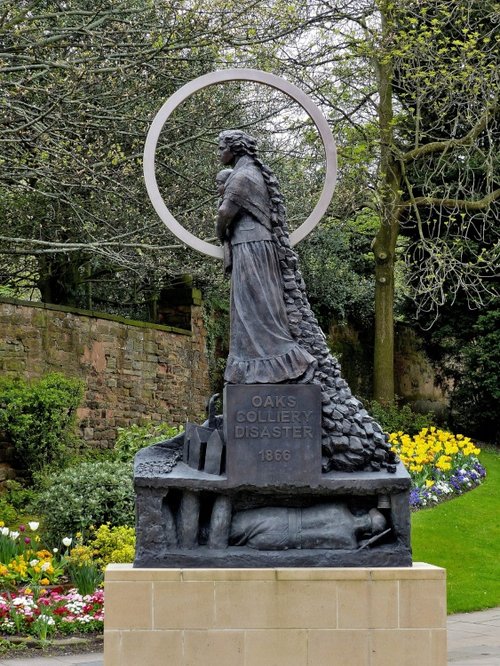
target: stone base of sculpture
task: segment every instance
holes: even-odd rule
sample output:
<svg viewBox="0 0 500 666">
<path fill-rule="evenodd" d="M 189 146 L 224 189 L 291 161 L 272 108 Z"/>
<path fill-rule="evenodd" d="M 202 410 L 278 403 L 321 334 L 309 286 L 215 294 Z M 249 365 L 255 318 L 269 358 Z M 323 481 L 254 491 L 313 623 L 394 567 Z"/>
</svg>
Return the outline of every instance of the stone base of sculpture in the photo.
<svg viewBox="0 0 500 666">
<path fill-rule="evenodd" d="M 204 425 L 188 424 L 184 433 L 169 441 L 143 449 L 136 455 L 134 477 L 137 502 L 136 567 L 296 567 L 411 566 L 409 497 L 410 477 L 400 463 L 391 470 L 351 472 L 321 472 L 321 392 L 316 385 L 237 385 L 227 387 L 224 404 L 224 418 L 212 416 Z"/>
<path fill-rule="evenodd" d="M 180 666 L 330 666 L 382 666 L 401 664 L 424 666 L 445 666 L 447 662 L 446 647 L 446 586 L 444 569 L 417 563 L 408 568 L 370 568 L 348 569 L 331 568 L 207 569 L 152 569 L 134 568 L 130 565 L 109 565 L 105 575 L 106 611 L 104 638 L 104 666 L 171 665 Z"/>
</svg>

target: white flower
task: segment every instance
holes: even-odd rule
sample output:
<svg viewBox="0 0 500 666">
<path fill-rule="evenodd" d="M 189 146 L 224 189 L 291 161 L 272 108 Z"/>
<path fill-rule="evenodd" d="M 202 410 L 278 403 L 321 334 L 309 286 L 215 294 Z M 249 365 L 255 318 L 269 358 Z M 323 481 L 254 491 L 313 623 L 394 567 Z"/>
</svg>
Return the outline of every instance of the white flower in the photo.
<svg viewBox="0 0 500 666">
<path fill-rule="evenodd" d="M 51 567 L 51 563 L 49 562 L 44 562 L 41 566 L 41 570 L 45 572 L 46 571 Z"/>
<path fill-rule="evenodd" d="M 2 527 L 1 530 L 1 534 L 4 536 L 8 536 L 10 531 L 8 527 Z"/>
<path fill-rule="evenodd" d="M 11 539 L 15 540 L 16 539 L 18 538 L 19 534 L 19 532 L 17 531 L 10 531 L 9 535 Z"/>
<path fill-rule="evenodd" d="M 89 615 L 84 615 L 79 617 L 78 618 L 77 616 L 76 621 L 84 624 L 92 621 L 92 617 Z"/>
<path fill-rule="evenodd" d="M 38 563 L 39 561 L 38 559 L 34 559 L 29 562 L 29 563 L 31 567 L 35 567 Z"/>
<path fill-rule="evenodd" d="M 64 537 L 62 540 L 63 545 L 67 547 L 69 547 L 70 546 L 72 542 L 72 538 L 68 537 Z"/>
<path fill-rule="evenodd" d="M 23 606 L 24 608 L 28 608 L 32 607 L 36 604 L 35 603 L 31 597 L 29 597 L 22 596 L 16 598 L 12 600 L 12 605 L 17 606 Z"/>
<path fill-rule="evenodd" d="M 40 523 L 35 521 L 32 521 L 28 523 L 28 524 L 31 530 L 34 532 L 38 529 Z"/>
<path fill-rule="evenodd" d="M 50 616 L 43 614 L 42 614 L 38 617 L 37 622 L 45 624 L 49 626 L 51 626 L 55 624 L 55 623 L 54 619 Z"/>
<path fill-rule="evenodd" d="M 57 553 L 59 549 L 58 548 L 54 548 L 52 549 L 54 554 L 55 554 Z"/>
</svg>

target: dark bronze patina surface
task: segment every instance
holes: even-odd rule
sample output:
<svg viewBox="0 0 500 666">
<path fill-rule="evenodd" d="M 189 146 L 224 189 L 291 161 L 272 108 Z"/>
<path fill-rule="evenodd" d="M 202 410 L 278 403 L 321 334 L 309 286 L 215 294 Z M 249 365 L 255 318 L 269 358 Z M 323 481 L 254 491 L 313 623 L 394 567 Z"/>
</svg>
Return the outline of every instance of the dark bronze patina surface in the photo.
<svg viewBox="0 0 500 666">
<path fill-rule="evenodd" d="M 321 391 L 318 385 L 226 385 L 224 392 L 224 437 L 226 444 L 226 467 L 228 483 L 234 485 L 249 483 L 257 486 L 274 485 L 282 483 L 286 485 L 318 485 L 321 474 Z"/>
<path fill-rule="evenodd" d="M 391 450 L 386 435 L 349 388 L 312 311 L 287 228 L 284 201 L 274 172 L 259 159 L 256 139 L 241 130 L 227 130 L 219 135 L 218 155 L 225 169 L 217 174 L 218 207 L 216 233 L 225 250 L 225 270 L 231 274 L 230 343 L 225 375 L 223 414 L 215 417 L 213 397 L 205 424 L 188 423 L 184 434 L 140 451 L 135 458 L 134 479 L 137 498 L 137 540 L 135 566 L 172 567 L 411 566 L 409 494 L 410 477 Z"/>
</svg>

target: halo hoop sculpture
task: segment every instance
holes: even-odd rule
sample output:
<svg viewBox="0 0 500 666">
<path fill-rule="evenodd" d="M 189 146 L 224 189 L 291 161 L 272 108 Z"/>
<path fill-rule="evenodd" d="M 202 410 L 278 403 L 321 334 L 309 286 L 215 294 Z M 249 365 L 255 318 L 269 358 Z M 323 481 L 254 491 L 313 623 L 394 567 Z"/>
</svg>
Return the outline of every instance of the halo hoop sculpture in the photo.
<svg viewBox="0 0 500 666">
<path fill-rule="evenodd" d="M 300 105 L 313 121 L 319 133 L 324 147 L 326 162 L 326 173 L 324 185 L 318 202 L 308 217 L 290 236 L 291 246 L 295 245 L 306 237 L 319 222 L 326 211 L 331 200 L 335 186 L 337 171 L 336 148 L 332 133 L 326 119 L 310 97 L 296 86 L 276 75 L 258 70 L 241 68 L 216 71 L 194 79 L 175 92 L 162 106 L 151 124 L 146 140 L 143 159 L 143 168 L 146 187 L 151 201 L 158 215 L 174 235 L 185 244 L 202 253 L 220 259 L 224 258 L 222 248 L 199 238 L 183 227 L 175 218 L 166 205 L 159 190 L 156 178 L 155 158 L 158 140 L 163 127 L 170 116 L 179 105 L 195 93 L 212 85 L 232 81 L 249 81 L 266 85 L 281 91 L 290 97 Z"/>
</svg>

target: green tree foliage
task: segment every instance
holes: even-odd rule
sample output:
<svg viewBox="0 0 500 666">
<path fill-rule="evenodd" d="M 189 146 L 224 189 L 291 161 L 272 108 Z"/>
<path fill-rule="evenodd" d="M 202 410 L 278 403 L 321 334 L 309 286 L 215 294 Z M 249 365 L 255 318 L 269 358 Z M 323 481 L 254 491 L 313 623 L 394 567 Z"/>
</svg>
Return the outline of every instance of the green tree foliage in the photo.
<svg viewBox="0 0 500 666">
<path fill-rule="evenodd" d="M 403 172 L 404 198 L 410 206 L 401 216 L 402 231 L 413 239 L 406 254 L 418 314 L 431 313 L 435 316 L 444 303 L 452 303 L 460 293 L 472 307 L 482 306 L 495 292 L 493 280 L 498 263 L 498 202 L 500 181 L 498 151 L 500 133 L 498 109 L 498 32 L 493 21 L 496 3 L 425 3 L 418 12 L 414 2 L 393 13 L 403 43 L 395 52 L 395 92 L 403 110 L 398 139 L 408 145 L 412 141 L 414 148 L 406 153 Z M 414 45 L 409 54 L 407 43 Z"/>
<path fill-rule="evenodd" d="M 155 298 L 161 285 L 186 270 L 186 263 L 195 261 L 166 230 L 150 206 L 143 185 L 141 166 L 144 140 L 153 115 L 170 94 L 188 80 L 213 69 L 253 57 L 254 63 L 270 56 L 289 31 L 303 22 L 307 2 L 292 7 L 279 0 L 257 3 L 193 2 L 153 3 L 148 0 L 105 0 L 59 3 L 52 0 L 6 0 L 0 15 L 2 113 L 0 123 L 2 146 L 0 188 L 0 271 L 2 282 L 23 293 L 36 286 L 45 301 L 122 311 Z M 214 236 L 201 216 L 200 202 L 214 198 L 213 179 L 216 166 L 212 148 L 218 130 L 232 124 L 239 102 L 221 90 L 210 98 L 201 96 L 194 104 L 187 104 L 177 125 L 166 132 L 158 157 L 160 177 L 174 209 L 182 208 L 185 220 L 205 223 L 204 235 Z M 194 143 L 204 144 L 210 154 L 210 179 L 205 178 L 207 157 L 197 160 L 197 168 L 188 172 L 185 159 Z M 263 114 L 255 104 L 243 122 L 253 113 Z M 176 154 L 172 162 L 161 158 L 166 154 Z"/>
<path fill-rule="evenodd" d="M 297 78 L 303 65 L 316 74 L 309 77 L 310 86 L 329 110 L 343 149 L 356 136 L 355 145 L 375 158 L 361 168 L 358 187 L 361 197 L 350 197 L 357 207 L 367 206 L 377 214 L 380 223 L 373 242 L 375 261 L 375 396 L 382 401 L 394 400 L 394 319 L 395 267 L 398 260 L 398 238 L 404 232 L 412 241 L 405 253 L 413 272 L 413 297 L 423 308 L 434 312 L 461 291 L 466 291 L 471 305 L 479 305 L 494 292 L 492 277 L 498 257 L 497 230 L 499 189 L 498 176 L 498 132 L 496 122 L 498 110 L 498 3 L 486 2 L 471 9 L 470 3 L 422 0 L 329 2 L 331 21 L 323 24 L 322 40 L 311 37 L 306 49 L 298 40 L 294 52 Z M 491 236 L 491 243 L 477 242 Z"/>
<path fill-rule="evenodd" d="M 332 321 L 339 323 L 351 322 L 361 328 L 372 325 L 373 319 L 373 307 L 374 285 L 370 254 L 371 236 L 363 231 L 363 225 L 360 219 L 343 226 L 333 223 L 316 230 L 305 242 L 300 249 L 301 266 L 311 303 L 323 329 L 327 330 Z"/>
<path fill-rule="evenodd" d="M 159 221 L 145 215 L 145 200 L 140 169 L 143 142 L 151 116 L 152 95 L 157 101 L 169 95 L 181 80 L 213 67 L 213 51 L 206 40 L 210 30 L 206 20 L 198 18 L 195 4 L 181 13 L 172 5 L 158 6 L 150 2 L 133 3 L 128 0 L 68 3 L 29 1 L 3 3 L 0 29 L 3 45 L 1 76 L 3 95 L 2 132 L 3 142 L 0 199 L 3 248 L 8 257 L 17 256 L 24 270 L 17 279 L 26 282 L 26 272 L 31 268 L 31 284 L 38 287 L 44 301 L 82 305 L 92 286 L 98 297 L 101 283 L 117 282 L 124 271 L 137 270 L 142 261 L 145 271 L 155 271 L 155 258 L 149 260 L 148 251 L 161 252 L 169 242 Z M 189 62 L 181 56 L 188 43 L 197 52 Z"/>
</svg>

